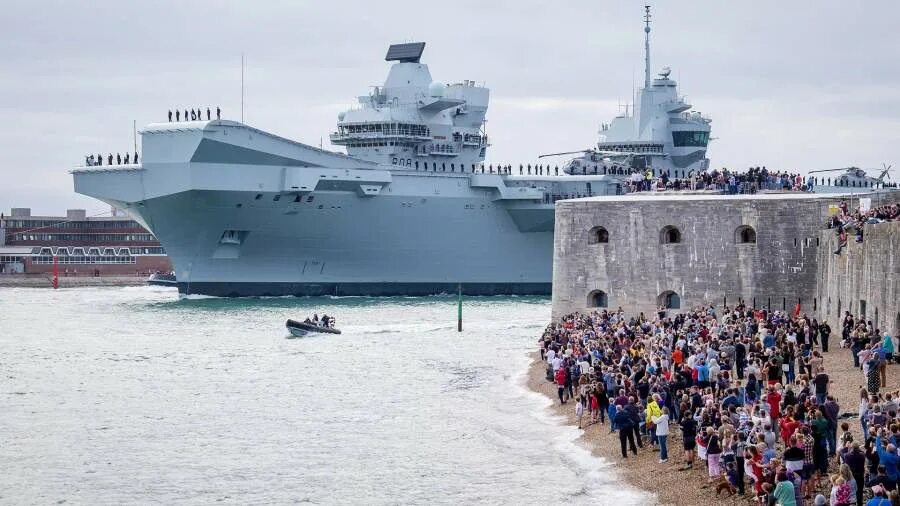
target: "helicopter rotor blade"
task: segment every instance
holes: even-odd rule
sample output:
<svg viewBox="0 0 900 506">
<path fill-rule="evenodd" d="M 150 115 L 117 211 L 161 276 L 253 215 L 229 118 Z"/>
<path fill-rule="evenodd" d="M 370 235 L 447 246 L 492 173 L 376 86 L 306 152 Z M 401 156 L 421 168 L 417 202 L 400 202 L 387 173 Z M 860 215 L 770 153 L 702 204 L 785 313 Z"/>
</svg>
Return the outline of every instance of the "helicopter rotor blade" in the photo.
<svg viewBox="0 0 900 506">
<path fill-rule="evenodd" d="M 555 153 L 540 155 L 537 157 L 540 158 L 558 156 L 573 154 L 584 153 L 588 153 L 593 151 L 589 149 L 585 149 L 583 150 Z"/>
</svg>

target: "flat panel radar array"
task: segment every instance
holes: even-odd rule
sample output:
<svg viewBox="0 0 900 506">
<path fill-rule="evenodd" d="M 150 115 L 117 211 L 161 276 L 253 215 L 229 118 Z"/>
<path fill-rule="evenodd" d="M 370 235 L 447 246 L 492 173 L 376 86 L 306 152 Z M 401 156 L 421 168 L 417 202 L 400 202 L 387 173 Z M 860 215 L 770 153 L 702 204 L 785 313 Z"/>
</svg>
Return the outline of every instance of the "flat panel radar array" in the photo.
<svg viewBox="0 0 900 506">
<path fill-rule="evenodd" d="M 385 60 L 388 61 L 393 61 L 419 63 L 425 47 L 425 42 L 412 43 L 394 44 L 389 47 Z"/>
</svg>

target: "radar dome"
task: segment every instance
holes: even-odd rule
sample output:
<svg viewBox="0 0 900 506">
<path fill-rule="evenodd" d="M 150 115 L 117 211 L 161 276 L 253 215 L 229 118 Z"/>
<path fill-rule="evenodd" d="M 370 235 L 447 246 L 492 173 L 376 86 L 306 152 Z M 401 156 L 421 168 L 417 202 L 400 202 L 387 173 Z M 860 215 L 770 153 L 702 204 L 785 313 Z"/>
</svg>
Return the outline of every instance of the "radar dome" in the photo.
<svg viewBox="0 0 900 506">
<path fill-rule="evenodd" d="M 343 121 L 345 117 L 345 112 L 340 112 L 338 115 L 338 117 L 339 121 Z"/>
<path fill-rule="evenodd" d="M 428 90 L 431 97 L 443 97 L 445 88 L 444 84 L 437 81 L 433 81 L 429 86 Z"/>
</svg>

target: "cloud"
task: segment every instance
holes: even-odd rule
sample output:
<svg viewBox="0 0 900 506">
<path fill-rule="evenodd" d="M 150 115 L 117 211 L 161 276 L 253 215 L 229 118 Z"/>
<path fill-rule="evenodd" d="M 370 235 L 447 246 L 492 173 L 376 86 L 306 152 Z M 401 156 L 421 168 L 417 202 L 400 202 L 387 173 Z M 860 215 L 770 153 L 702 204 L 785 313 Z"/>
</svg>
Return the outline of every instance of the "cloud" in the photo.
<svg viewBox="0 0 900 506">
<path fill-rule="evenodd" d="M 589 109 L 595 110 L 600 109 L 609 109 L 617 107 L 617 103 L 607 100 L 576 98 L 552 97 L 500 97 L 491 100 L 491 107 L 495 108 L 502 108 L 527 111 L 554 111 L 570 109 L 576 109 L 580 110 Z"/>
<path fill-rule="evenodd" d="M 105 205 L 74 194 L 68 170 L 88 153 L 132 150 L 132 125 L 164 120 L 168 108 L 221 106 L 226 117 L 240 117 L 242 52 L 245 56 L 245 116 L 249 124 L 299 141 L 316 144 L 335 128 L 336 115 L 385 79 L 389 64 L 383 60 L 388 44 L 410 39 L 427 41 L 424 59 L 436 80 L 452 83 L 467 79 L 488 83 L 492 99 L 486 128 L 493 141 L 487 157 L 496 163 L 527 163 L 543 153 L 582 149 L 596 143 L 598 125 L 617 115 L 643 73 L 643 3 L 574 0 L 569 2 L 456 0 L 450 8 L 411 0 L 393 0 L 390 8 L 373 9 L 371 1 L 351 0 L 340 2 L 224 1 L 214 4 L 173 0 L 144 3 L 98 0 L 90 3 L 41 0 L 4 4 L 4 35 L 0 40 L 0 110 L 6 127 L 0 131 L 0 209 L 27 205 L 50 215 L 75 205 L 101 211 Z M 876 166 L 895 157 L 900 114 L 900 65 L 900 32 L 893 26 L 900 15 L 900 3 L 884 0 L 859 3 L 825 0 L 810 4 L 768 0 L 744 3 L 701 0 L 689 2 L 658 2 L 653 9 L 651 68 L 668 65 L 695 108 L 713 117 L 712 166 L 763 165 L 807 170 L 847 165 Z"/>
</svg>

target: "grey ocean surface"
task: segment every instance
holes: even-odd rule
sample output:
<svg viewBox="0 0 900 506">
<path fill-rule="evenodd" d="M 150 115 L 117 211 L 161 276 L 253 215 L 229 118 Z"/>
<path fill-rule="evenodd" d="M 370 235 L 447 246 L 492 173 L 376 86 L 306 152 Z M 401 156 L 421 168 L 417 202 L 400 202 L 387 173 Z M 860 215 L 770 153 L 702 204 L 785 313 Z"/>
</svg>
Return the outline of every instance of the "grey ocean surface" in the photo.
<svg viewBox="0 0 900 506">
<path fill-rule="evenodd" d="M 609 464 L 592 456 L 574 440 L 580 433 L 547 413 L 548 399 L 525 389 L 524 377 L 537 336 L 551 314 L 547 298 L 474 298 L 464 301 L 465 331 L 457 334 L 455 297 L 363 298 L 180 299 L 172 288 L 0 289 L 0 503 L 7 504 L 222 504 L 588 504 L 645 504 L 647 495 L 619 484 Z M 335 315 L 344 334 L 287 339 L 283 321 L 315 312 Z"/>
</svg>

